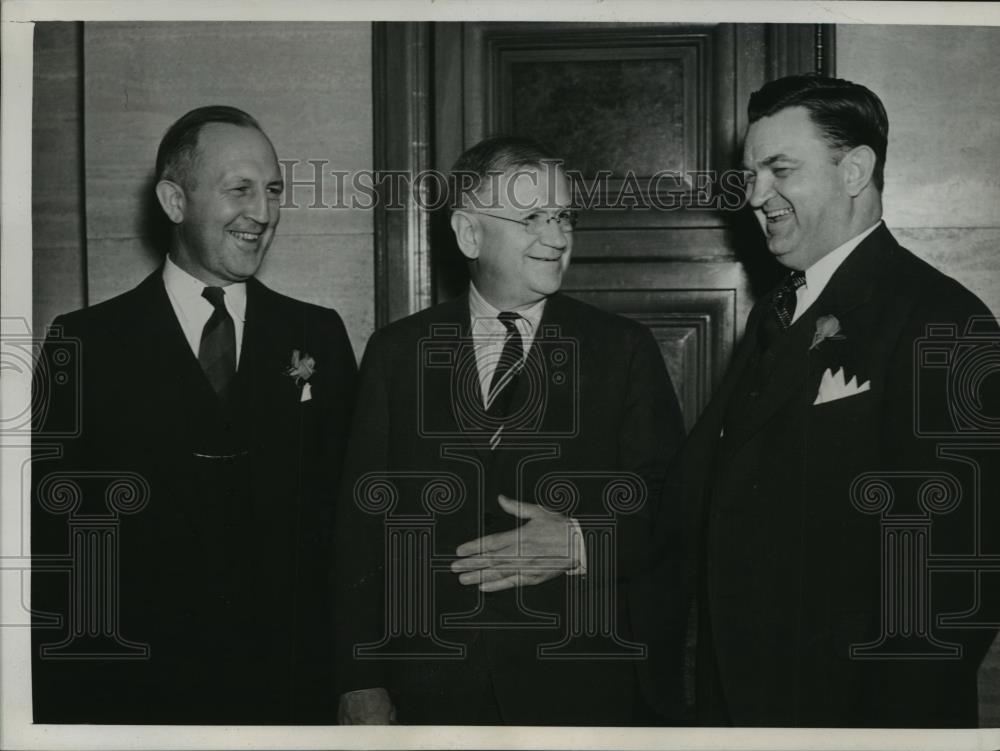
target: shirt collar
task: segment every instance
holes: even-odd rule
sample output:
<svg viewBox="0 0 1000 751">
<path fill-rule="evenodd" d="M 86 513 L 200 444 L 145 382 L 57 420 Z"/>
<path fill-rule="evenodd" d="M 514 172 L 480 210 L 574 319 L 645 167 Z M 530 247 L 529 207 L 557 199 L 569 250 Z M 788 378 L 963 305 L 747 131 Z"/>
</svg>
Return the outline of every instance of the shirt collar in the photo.
<svg viewBox="0 0 1000 751">
<path fill-rule="evenodd" d="M 469 301 L 470 315 L 473 323 L 481 319 L 496 320 L 501 311 L 486 300 L 477 289 L 474 283 L 470 282 L 469 293 Z M 544 298 L 527 309 L 516 311 L 527 323 L 532 332 L 537 330 L 541 320 L 547 298 Z"/>
<path fill-rule="evenodd" d="M 202 292 L 207 285 L 187 272 L 175 263 L 168 253 L 163 270 L 163 281 L 168 292 L 184 305 L 204 303 L 211 305 L 202 296 Z M 224 287 L 226 306 L 230 313 L 244 323 L 247 301 L 246 282 L 237 282 Z"/>
<path fill-rule="evenodd" d="M 836 271 L 859 244 L 881 224 L 881 219 L 873 225 L 828 253 L 805 270 L 806 285 L 813 298 L 818 296 Z"/>
</svg>

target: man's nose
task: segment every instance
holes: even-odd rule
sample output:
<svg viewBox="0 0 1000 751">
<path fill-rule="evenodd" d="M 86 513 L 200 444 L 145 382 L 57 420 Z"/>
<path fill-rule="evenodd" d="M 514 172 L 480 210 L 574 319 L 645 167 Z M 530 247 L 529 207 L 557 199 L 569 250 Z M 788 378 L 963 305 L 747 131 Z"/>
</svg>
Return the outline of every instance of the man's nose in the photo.
<svg viewBox="0 0 1000 751">
<path fill-rule="evenodd" d="M 539 236 L 541 242 L 546 246 L 558 249 L 566 249 L 570 242 L 569 233 L 563 230 L 557 219 L 552 218 L 545 223 Z"/>
<path fill-rule="evenodd" d="M 278 210 L 277 203 L 272 207 L 267 191 L 255 191 L 245 206 L 245 215 L 260 224 L 264 225 L 272 223 L 276 218 Z"/>
<path fill-rule="evenodd" d="M 747 187 L 748 197 L 748 201 L 751 207 L 755 209 L 762 207 L 767 200 L 771 197 L 772 185 L 771 181 L 765 177 L 759 177 L 750 181 Z"/>
</svg>

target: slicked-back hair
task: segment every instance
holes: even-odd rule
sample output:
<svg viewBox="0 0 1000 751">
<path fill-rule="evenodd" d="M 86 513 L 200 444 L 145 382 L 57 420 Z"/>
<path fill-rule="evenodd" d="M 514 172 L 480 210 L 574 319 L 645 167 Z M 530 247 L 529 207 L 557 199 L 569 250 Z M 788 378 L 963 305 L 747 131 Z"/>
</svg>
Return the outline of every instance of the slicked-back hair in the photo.
<svg viewBox="0 0 1000 751">
<path fill-rule="evenodd" d="M 799 106 L 808 110 L 811 119 L 833 149 L 846 150 L 862 145 L 868 146 L 874 151 L 876 158 L 873 181 L 878 191 L 883 190 L 888 134 L 888 118 L 881 100 L 866 87 L 846 80 L 815 75 L 794 75 L 769 82 L 751 95 L 748 107 L 749 122 L 753 123 L 762 118 L 772 116 L 787 108 Z"/>
<path fill-rule="evenodd" d="M 179 184 L 183 187 L 192 187 L 193 167 L 198 155 L 198 140 L 201 129 L 210 123 L 222 123 L 255 129 L 265 135 L 258 122 L 252 116 L 237 108 L 223 105 L 211 105 L 197 108 L 188 112 L 172 124 L 165 133 L 158 147 L 155 172 L 157 181 L 168 180 Z"/>
<path fill-rule="evenodd" d="M 497 175 L 521 168 L 545 168 L 550 165 L 561 164 L 561 160 L 542 144 L 532 139 L 518 136 L 499 135 L 485 139 L 463 152 L 454 163 L 449 178 L 450 208 L 454 210 L 462 207 L 470 195 L 477 194 L 491 175 Z"/>
</svg>

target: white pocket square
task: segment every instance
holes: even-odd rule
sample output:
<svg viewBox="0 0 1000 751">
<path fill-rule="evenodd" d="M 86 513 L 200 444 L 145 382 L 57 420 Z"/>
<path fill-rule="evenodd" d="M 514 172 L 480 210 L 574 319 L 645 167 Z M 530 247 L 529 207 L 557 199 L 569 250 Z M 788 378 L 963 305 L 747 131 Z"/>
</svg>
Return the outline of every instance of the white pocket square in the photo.
<svg viewBox="0 0 1000 751">
<path fill-rule="evenodd" d="M 846 382 L 843 366 L 834 373 L 828 367 L 822 377 L 817 395 L 813 405 L 819 405 L 859 394 L 870 390 L 870 381 L 866 381 L 859 385 L 856 376 L 852 376 L 851 380 Z"/>
<path fill-rule="evenodd" d="M 305 402 L 311 400 L 311 386 L 308 382 L 302 387 L 300 399 L 300 402 Z"/>
</svg>

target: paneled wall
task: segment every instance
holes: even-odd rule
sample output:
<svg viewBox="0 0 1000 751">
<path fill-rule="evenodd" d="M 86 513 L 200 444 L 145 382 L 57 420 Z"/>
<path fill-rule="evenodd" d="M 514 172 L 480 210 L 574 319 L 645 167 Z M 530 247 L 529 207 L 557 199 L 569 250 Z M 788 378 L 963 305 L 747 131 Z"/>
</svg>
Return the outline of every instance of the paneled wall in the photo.
<svg viewBox="0 0 1000 751">
<path fill-rule="evenodd" d="M 75 23 L 50 23 L 36 25 L 34 39 L 32 163 L 33 305 L 33 328 L 39 335 L 57 314 L 81 307 L 85 304 L 85 289 L 83 196 L 81 188 L 82 164 L 82 71 L 79 63 L 82 50 L 82 25 Z"/>
<path fill-rule="evenodd" d="M 1000 183 L 996 172 L 1000 157 L 1000 94 L 995 73 L 1000 62 L 1000 28 L 976 27 L 879 27 L 852 25 L 837 27 L 837 75 L 867 85 L 882 98 L 889 116 L 890 127 L 884 199 L 886 223 L 904 246 L 953 276 L 981 297 L 1000 316 Z"/>
<path fill-rule="evenodd" d="M 329 175 L 318 192 L 312 183 L 315 168 L 321 173 L 372 168 L 371 28 L 369 23 L 278 24 L 258 23 L 86 23 L 75 49 L 59 35 L 63 80 L 42 66 L 35 74 L 49 76 L 47 100 L 61 118 L 82 117 L 82 201 L 86 223 L 82 263 L 87 304 L 98 303 L 132 287 L 161 262 L 150 230 L 152 173 L 158 141 L 171 122 L 193 107 L 216 103 L 238 106 L 256 117 L 272 139 L 281 160 L 291 160 L 285 178 L 302 184 L 289 186 L 279 228 L 260 277 L 279 292 L 340 310 L 359 356 L 373 328 L 373 228 L 370 210 L 329 208 L 341 202 Z M 63 296 L 71 285 L 52 279 L 38 285 L 44 290 L 36 309 L 36 328 L 57 313 L 80 306 L 79 296 Z M 58 195 L 67 204 L 75 186 L 62 181 L 53 186 L 36 170 L 36 196 Z M 48 98 L 58 93 L 53 80 L 72 90 L 75 75 L 83 93 L 68 99 L 83 102 L 75 111 L 64 101 Z M 64 206 L 36 206 L 36 228 L 62 218 Z M 78 129 L 63 131 L 58 146 L 70 153 L 80 153 Z M 74 270 L 46 261 L 39 273 L 72 274 Z M 36 111 L 36 135 L 45 133 L 46 113 Z M 41 27 L 39 41 L 54 34 Z"/>
<path fill-rule="evenodd" d="M 996 174 L 1000 158 L 1000 93 L 994 76 L 1000 61 L 1000 28 L 892 27 L 840 26 L 837 31 L 838 75 L 867 85 L 884 101 L 890 123 L 884 202 L 886 223 L 903 245 L 962 282 L 982 298 L 996 315 L 1000 315 L 1000 185 Z M 980 722 L 987 727 L 1000 726 L 1000 637 L 979 672 Z"/>
</svg>

